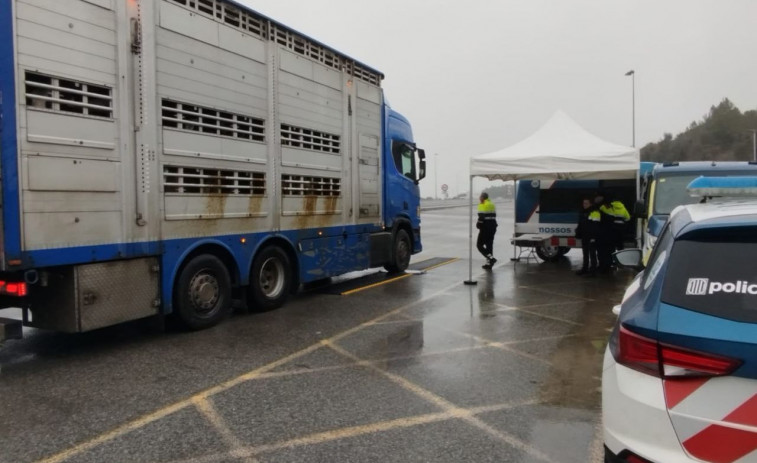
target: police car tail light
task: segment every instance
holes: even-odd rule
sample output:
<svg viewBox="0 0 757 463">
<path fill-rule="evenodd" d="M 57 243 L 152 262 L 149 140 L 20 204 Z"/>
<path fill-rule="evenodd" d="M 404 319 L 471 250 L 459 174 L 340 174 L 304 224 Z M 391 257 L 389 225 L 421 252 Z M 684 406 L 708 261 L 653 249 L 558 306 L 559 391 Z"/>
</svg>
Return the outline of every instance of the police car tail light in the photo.
<svg viewBox="0 0 757 463">
<path fill-rule="evenodd" d="M 622 325 L 615 331 L 610 341 L 610 348 L 614 358 L 618 363 L 643 373 L 655 376 L 661 376 L 658 347 L 658 343 L 654 340 L 641 336 L 630 331 Z"/>
<path fill-rule="evenodd" d="M 610 342 L 610 348 L 614 358 L 618 363 L 630 368 L 652 376 L 669 378 L 686 377 L 718 376 L 730 374 L 741 364 L 740 360 L 730 358 L 659 343 L 655 340 L 634 333 L 621 325 L 619 329 L 614 332 Z"/>
<path fill-rule="evenodd" d="M 643 458 L 629 451 L 624 451 L 619 455 L 620 461 L 625 461 L 631 463 L 651 463 L 650 461 Z"/>
<path fill-rule="evenodd" d="M 660 344 L 660 353 L 663 369 L 663 373 L 667 378 L 679 377 L 702 376 L 720 376 L 729 374 L 741 365 L 741 361 L 739 360 L 677 347 Z"/>
</svg>

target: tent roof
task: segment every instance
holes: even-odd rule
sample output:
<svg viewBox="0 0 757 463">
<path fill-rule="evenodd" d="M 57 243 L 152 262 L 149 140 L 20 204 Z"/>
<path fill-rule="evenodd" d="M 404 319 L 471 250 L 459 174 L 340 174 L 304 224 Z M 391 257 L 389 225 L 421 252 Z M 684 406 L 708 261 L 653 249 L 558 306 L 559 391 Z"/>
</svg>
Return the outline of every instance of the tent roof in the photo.
<svg viewBox="0 0 757 463">
<path fill-rule="evenodd" d="M 635 178 L 639 169 L 640 158 L 638 149 L 609 143 L 586 131 L 562 111 L 557 111 L 544 125 L 532 135 L 519 143 L 495 152 L 475 156 L 471 157 L 471 175 L 487 177 L 491 180 L 508 180 L 531 179 L 547 180 L 556 179 L 606 179 Z"/>
</svg>

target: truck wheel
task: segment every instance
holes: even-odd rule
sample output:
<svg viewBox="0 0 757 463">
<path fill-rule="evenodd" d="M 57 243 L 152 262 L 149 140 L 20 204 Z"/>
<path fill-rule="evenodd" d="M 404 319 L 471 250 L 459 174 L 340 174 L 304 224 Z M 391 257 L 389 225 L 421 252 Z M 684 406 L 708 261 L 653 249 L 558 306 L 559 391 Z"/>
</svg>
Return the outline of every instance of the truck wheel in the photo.
<svg viewBox="0 0 757 463">
<path fill-rule="evenodd" d="M 392 251 L 391 262 L 385 265 L 385 269 L 391 273 L 400 273 L 405 271 L 408 267 L 411 255 L 411 244 L 410 239 L 406 231 L 402 229 L 397 231 L 393 244 Z"/>
<path fill-rule="evenodd" d="M 560 253 L 560 247 L 556 246 L 546 245 L 536 245 L 535 251 L 538 257 L 545 261 L 550 262 L 556 262 L 564 253 Z"/>
<path fill-rule="evenodd" d="M 216 256 L 205 254 L 193 257 L 182 269 L 175 284 L 174 295 L 174 308 L 182 324 L 190 330 L 199 330 L 216 325 L 231 313 L 231 280 L 227 268 Z"/>
<path fill-rule="evenodd" d="M 289 295 L 291 283 L 291 268 L 288 256 L 282 249 L 276 246 L 270 246 L 263 249 L 254 259 L 248 292 L 248 299 L 251 304 L 251 309 L 258 311 L 267 311 L 281 307 Z"/>
</svg>

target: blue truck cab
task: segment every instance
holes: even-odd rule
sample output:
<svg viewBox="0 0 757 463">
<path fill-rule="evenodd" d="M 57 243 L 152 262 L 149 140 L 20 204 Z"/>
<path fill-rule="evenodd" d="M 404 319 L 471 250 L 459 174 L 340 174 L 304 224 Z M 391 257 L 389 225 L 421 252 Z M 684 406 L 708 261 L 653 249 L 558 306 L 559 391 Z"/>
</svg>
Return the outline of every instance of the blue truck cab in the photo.
<svg viewBox="0 0 757 463">
<path fill-rule="evenodd" d="M 419 181 L 425 177 L 426 173 L 425 151 L 417 148 L 414 142 L 411 126 L 409 120 L 384 103 L 384 124 L 386 135 L 384 139 L 384 165 L 388 166 L 384 171 L 383 184 L 384 200 L 383 219 L 387 229 L 391 229 L 395 236 L 399 230 L 412 231 L 408 234 L 412 244 L 412 255 L 422 251 L 420 221 L 420 200 Z"/>
</svg>

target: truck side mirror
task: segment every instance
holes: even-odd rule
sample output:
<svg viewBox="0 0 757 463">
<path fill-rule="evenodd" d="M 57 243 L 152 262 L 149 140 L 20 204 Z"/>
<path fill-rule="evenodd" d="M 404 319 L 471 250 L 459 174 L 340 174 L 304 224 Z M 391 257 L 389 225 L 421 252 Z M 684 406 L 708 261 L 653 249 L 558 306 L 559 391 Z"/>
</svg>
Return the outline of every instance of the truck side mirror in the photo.
<svg viewBox="0 0 757 463">
<path fill-rule="evenodd" d="M 421 180 L 426 177 L 426 168 L 425 151 L 422 149 L 418 149 L 419 165 L 419 172 L 417 181 L 419 182 Z"/>
</svg>

